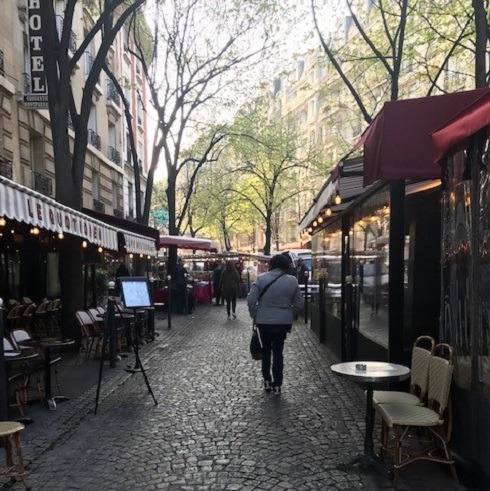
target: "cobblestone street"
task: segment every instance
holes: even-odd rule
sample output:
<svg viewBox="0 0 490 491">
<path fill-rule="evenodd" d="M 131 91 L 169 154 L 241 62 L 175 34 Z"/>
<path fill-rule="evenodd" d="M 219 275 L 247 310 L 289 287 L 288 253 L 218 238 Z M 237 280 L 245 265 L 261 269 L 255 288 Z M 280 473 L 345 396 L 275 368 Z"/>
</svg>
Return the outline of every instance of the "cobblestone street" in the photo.
<svg viewBox="0 0 490 491">
<path fill-rule="evenodd" d="M 157 326 L 160 335 L 154 343 L 143 347 L 140 354 L 159 405 L 155 407 L 140 374 L 127 374 L 120 366 L 112 377 L 104 376 L 98 414 L 93 416 L 95 385 L 80 397 L 60 405 L 57 412 L 49 413 L 27 428 L 22 437 L 33 490 L 238 490 L 276 490 L 391 489 L 387 478 L 355 469 L 344 473 L 337 469 L 338 462 L 362 449 L 364 429 L 364 395 L 361 387 L 333 375 L 329 367 L 334 361 L 301 319 L 294 325 L 285 347 L 285 377 L 282 395 L 278 397 L 263 391 L 259 362 L 252 361 L 248 349 L 251 327 L 245 301 L 238 303 L 238 320 L 227 320 L 224 307 L 217 308 L 200 304 L 193 315 L 172 317 L 172 330 L 167 330 L 167 321 L 159 320 Z M 446 468 L 419 465 L 407 468 L 402 474 L 399 489 L 465 489 L 453 484 Z"/>
</svg>

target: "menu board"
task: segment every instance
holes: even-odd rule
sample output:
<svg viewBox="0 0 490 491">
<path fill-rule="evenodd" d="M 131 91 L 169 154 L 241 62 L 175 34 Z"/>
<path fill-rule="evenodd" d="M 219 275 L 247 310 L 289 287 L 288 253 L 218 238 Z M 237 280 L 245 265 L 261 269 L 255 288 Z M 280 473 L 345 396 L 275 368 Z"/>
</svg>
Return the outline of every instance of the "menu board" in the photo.
<svg viewBox="0 0 490 491">
<path fill-rule="evenodd" d="M 144 277 L 121 277 L 119 278 L 121 289 L 123 302 L 126 308 L 133 308 L 150 307 L 153 305 L 151 299 L 148 279 Z"/>
</svg>

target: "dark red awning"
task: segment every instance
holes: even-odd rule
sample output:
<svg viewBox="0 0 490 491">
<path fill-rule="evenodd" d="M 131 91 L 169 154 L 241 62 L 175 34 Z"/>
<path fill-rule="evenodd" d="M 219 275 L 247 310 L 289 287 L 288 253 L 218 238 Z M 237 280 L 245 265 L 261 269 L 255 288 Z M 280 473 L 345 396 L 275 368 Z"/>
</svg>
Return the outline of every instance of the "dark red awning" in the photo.
<svg viewBox="0 0 490 491">
<path fill-rule="evenodd" d="M 470 135 L 483 128 L 490 125 L 490 88 L 484 88 L 475 90 L 422 98 L 387 102 L 381 111 L 365 132 L 356 146 L 364 145 L 364 186 L 368 185 L 379 179 L 388 180 L 404 179 L 413 180 L 440 179 L 440 159 L 453 149 L 460 148 Z"/>
<path fill-rule="evenodd" d="M 214 245 L 212 240 L 203 238 L 198 238 L 182 236 L 172 236 L 168 235 L 166 236 L 160 235 L 159 240 L 159 247 L 168 247 L 171 245 L 176 245 L 180 249 L 203 250 L 213 252 L 218 251 Z"/>
</svg>

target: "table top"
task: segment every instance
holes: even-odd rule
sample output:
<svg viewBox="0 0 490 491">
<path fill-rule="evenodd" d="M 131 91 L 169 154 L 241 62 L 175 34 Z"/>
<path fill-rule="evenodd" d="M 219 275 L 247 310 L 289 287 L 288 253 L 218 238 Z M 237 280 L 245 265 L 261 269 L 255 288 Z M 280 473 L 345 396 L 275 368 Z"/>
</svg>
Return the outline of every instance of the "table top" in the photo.
<svg viewBox="0 0 490 491">
<path fill-rule="evenodd" d="M 47 338 L 39 340 L 39 346 L 46 348 L 57 347 L 72 345 L 76 342 L 72 339 Z"/>
<path fill-rule="evenodd" d="M 376 361 L 352 361 L 350 362 L 339 363 L 331 366 L 332 371 L 342 376 L 344 376 L 360 382 L 370 382 L 374 383 L 381 382 L 388 382 L 406 380 L 410 375 L 410 369 L 402 365 L 392 363 Z M 360 370 L 355 367 L 358 365 L 366 365 L 366 370 Z"/>
</svg>

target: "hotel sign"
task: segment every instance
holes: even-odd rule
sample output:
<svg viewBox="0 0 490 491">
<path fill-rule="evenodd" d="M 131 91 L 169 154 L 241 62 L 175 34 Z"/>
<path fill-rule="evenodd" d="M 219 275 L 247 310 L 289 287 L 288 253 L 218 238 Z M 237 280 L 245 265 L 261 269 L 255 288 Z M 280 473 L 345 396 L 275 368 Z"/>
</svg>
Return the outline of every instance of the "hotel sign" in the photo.
<svg viewBox="0 0 490 491">
<path fill-rule="evenodd" d="M 44 61 L 42 51 L 42 35 L 41 0 L 27 0 L 28 49 L 29 65 L 29 76 L 26 81 L 26 92 L 24 95 L 23 104 L 26 108 L 35 109 L 45 109 L 49 108 L 48 101 L 47 82 L 44 67 Z"/>
</svg>

